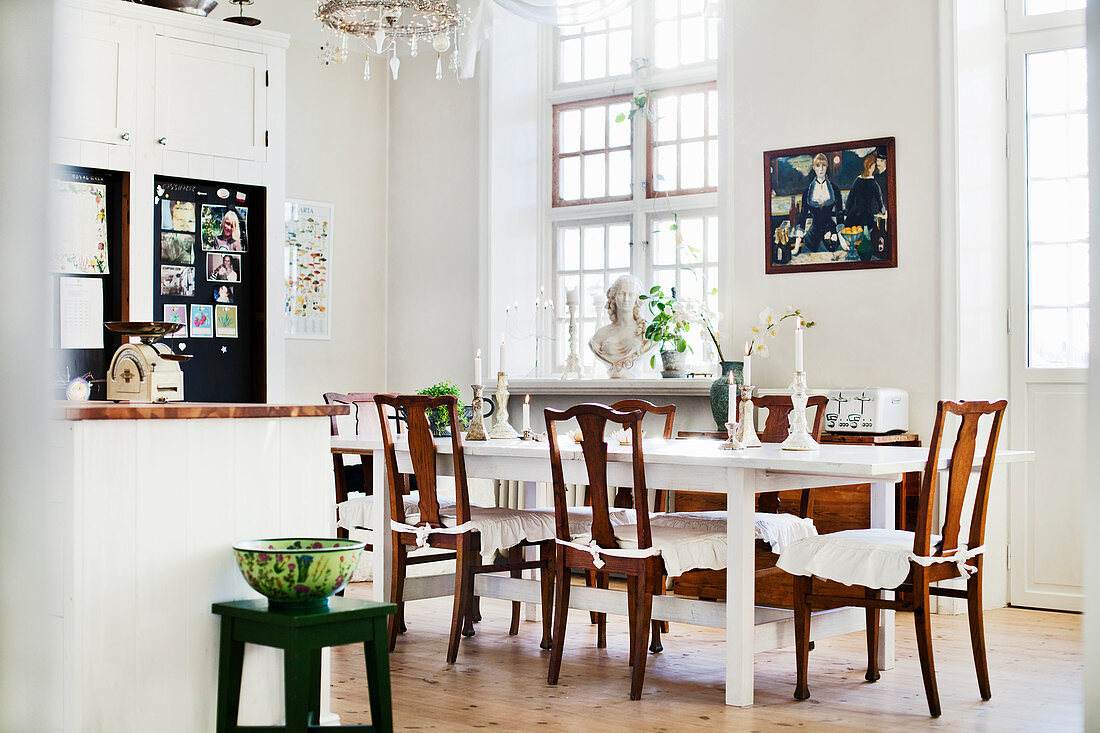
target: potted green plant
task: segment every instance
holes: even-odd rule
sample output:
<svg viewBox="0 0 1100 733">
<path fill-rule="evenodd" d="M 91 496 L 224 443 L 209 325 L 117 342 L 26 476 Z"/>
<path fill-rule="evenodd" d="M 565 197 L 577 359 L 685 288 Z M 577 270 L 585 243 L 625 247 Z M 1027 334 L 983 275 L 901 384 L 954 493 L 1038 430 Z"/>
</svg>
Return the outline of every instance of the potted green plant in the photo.
<svg viewBox="0 0 1100 733">
<path fill-rule="evenodd" d="M 666 378 L 680 378 L 685 376 L 684 365 L 685 353 L 691 349 L 684 336 L 690 331 L 691 322 L 689 310 L 677 300 L 674 287 L 667 293 L 659 286 L 653 286 L 648 293 L 639 296 L 639 300 L 647 301 L 652 318 L 645 328 L 645 337 L 656 344 L 659 350 L 662 362 L 662 376 Z M 650 358 L 650 366 L 655 368 L 656 354 Z"/>
<path fill-rule="evenodd" d="M 419 390 L 416 394 L 434 397 L 446 395 L 452 395 L 458 398 L 457 410 L 460 427 L 465 427 L 467 422 L 465 414 L 465 406 L 461 401 L 461 389 L 451 380 L 444 380 L 430 387 Z M 449 437 L 451 433 L 449 417 L 444 407 L 428 409 L 427 415 L 432 435 L 438 437 Z"/>
</svg>

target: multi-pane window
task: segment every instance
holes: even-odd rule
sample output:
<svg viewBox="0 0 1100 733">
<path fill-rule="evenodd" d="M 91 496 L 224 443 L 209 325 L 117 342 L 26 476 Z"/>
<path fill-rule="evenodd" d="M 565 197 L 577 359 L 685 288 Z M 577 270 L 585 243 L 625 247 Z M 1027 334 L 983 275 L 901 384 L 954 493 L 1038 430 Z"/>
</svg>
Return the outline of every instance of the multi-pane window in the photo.
<svg viewBox="0 0 1100 733">
<path fill-rule="evenodd" d="M 717 297 L 712 291 L 717 287 L 719 256 L 718 216 L 715 210 L 685 212 L 674 216 L 667 214 L 654 214 L 649 217 L 649 235 L 646 266 L 650 286 L 659 284 L 667 293 L 674 287 L 678 297 L 698 301 L 712 311 L 718 311 Z M 694 328 L 687 339 L 695 355 L 701 358 L 709 349 L 708 340 L 703 331 Z"/>
<path fill-rule="evenodd" d="M 554 109 L 554 133 L 553 202 L 555 206 L 573 205 L 598 202 L 629 200 L 631 196 L 632 166 L 631 148 L 632 136 L 631 125 L 616 122 L 616 117 L 629 111 L 630 99 L 628 95 L 556 105 Z"/>
<path fill-rule="evenodd" d="M 654 0 L 653 45 L 655 66 L 660 69 L 668 69 L 718 61 L 718 19 L 704 16 L 705 0 Z"/>
<path fill-rule="evenodd" d="M 631 220 L 627 217 L 603 222 L 579 222 L 559 223 L 555 228 L 554 267 L 557 274 L 556 299 L 558 303 L 566 303 L 568 291 L 576 290 L 579 301 L 578 317 L 580 324 L 579 333 L 582 363 L 589 366 L 594 358 L 590 349 L 584 347 L 594 334 L 597 327 L 606 323 L 606 293 L 611 283 L 619 277 L 632 272 Z M 562 364 L 568 351 L 568 313 L 562 309 L 557 324 L 557 361 Z"/>
<path fill-rule="evenodd" d="M 628 8 L 604 21 L 598 21 L 579 26 L 563 26 L 558 29 L 558 40 L 559 48 L 556 81 L 560 84 L 572 84 L 625 76 L 631 74 L 632 46 L 632 11 Z"/>
<path fill-rule="evenodd" d="M 705 0 L 635 0 L 630 9 L 605 21 L 555 29 L 552 89 L 547 93 L 552 122 L 542 149 L 550 154 L 550 204 L 545 222 L 552 251 L 543 255 L 541 285 L 554 294 L 556 303 L 565 304 L 567 291 L 578 290 L 581 356 L 587 366 L 595 360 L 586 344 L 600 325 L 606 323 L 606 291 L 615 279 L 626 273 L 638 278 L 647 292 L 653 285 L 675 286 L 678 296 L 696 298 L 716 310 L 716 298 L 708 293 L 718 286 L 719 245 L 717 207 L 719 115 L 717 86 L 718 20 L 705 15 Z M 568 353 L 568 310 L 559 306 L 546 361 L 561 369 Z M 703 365 L 709 352 L 692 332 L 692 365 Z"/>
<path fill-rule="evenodd" d="M 1025 67 L 1027 150 L 1028 365 L 1032 367 L 1085 367 L 1088 360 L 1089 271 L 1088 258 L 1089 216 L 1087 128 L 1086 53 L 1083 47 L 1027 54 Z"/>
<path fill-rule="evenodd" d="M 691 193 L 717 190 L 718 124 L 716 83 L 676 89 L 661 90 L 655 94 L 655 119 L 648 124 L 648 176 L 647 195 L 653 197 L 676 193 Z"/>
</svg>

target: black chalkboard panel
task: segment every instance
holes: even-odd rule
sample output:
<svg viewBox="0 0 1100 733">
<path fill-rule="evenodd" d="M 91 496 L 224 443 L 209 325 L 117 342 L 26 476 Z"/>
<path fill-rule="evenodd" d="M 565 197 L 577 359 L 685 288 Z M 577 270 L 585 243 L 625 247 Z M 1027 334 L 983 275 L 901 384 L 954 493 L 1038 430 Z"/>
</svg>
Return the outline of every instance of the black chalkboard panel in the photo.
<svg viewBox="0 0 1100 733">
<path fill-rule="evenodd" d="M 183 364 L 185 399 L 190 402 L 264 402 L 266 398 L 265 368 L 266 240 L 266 189 L 259 187 L 166 177 L 154 177 L 153 278 L 154 320 L 181 320 L 187 324 L 175 337 L 164 340 L 175 352 L 194 356 Z"/>
<path fill-rule="evenodd" d="M 72 277 L 94 278 L 103 281 L 103 305 L 102 320 L 128 320 L 128 312 L 129 180 L 128 173 L 72 166 L 55 166 L 52 177 L 60 181 L 104 185 L 106 193 L 106 224 L 108 273 L 95 275 L 50 273 L 49 284 L 53 313 L 59 315 L 60 283 L 63 278 Z M 59 369 L 56 380 L 56 396 L 63 399 L 66 380 L 91 374 L 91 399 L 104 400 L 106 395 L 104 379 L 113 354 L 121 343 L 121 337 L 104 330 L 104 347 L 96 349 L 57 348 L 57 361 Z M 60 319 L 55 317 L 52 322 L 51 344 L 59 344 Z M 63 216 L 62 212 L 55 212 L 55 216 Z"/>
</svg>

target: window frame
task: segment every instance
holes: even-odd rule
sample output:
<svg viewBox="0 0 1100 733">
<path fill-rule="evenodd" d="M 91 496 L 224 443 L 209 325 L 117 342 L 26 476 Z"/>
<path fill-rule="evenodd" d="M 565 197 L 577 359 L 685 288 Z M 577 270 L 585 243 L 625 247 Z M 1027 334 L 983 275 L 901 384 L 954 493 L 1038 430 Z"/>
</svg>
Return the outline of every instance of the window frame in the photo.
<svg viewBox="0 0 1100 733">
<path fill-rule="evenodd" d="M 719 19 L 719 57 L 717 61 L 673 69 L 657 69 L 653 64 L 635 70 L 630 76 L 562 84 L 557 82 L 558 56 L 557 33 L 549 26 L 539 30 L 539 86 L 540 112 L 538 125 L 537 164 L 539 175 L 537 280 L 538 288 L 558 295 L 558 277 L 556 269 L 556 226 L 561 223 L 605 220 L 626 217 L 631 220 L 632 273 L 644 282 L 648 277 L 649 216 L 702 209 L 722 212 L 726 210 L 725 192 L 715 190 L 648 197 L 646 193 L 648 151 L 637 154 L 647 135 L 645 115 L 635 115 L 632 132 L 633 149 L 631 197 L 625 200 L 554 206 L 555 184 L 553 177 L 557 131 L 554 124 L 554 106 L 570 102 L 587 101 L 633 93 L 639 89 L 661 90 L 715 82 L 719 98 L 719 127 L 723 120 L 721 96 L 726 87 L 718 76 L 724 54 L 724 30 Z M 549 329 L 537 339 L 537 356 L 541 374 L 561 374 L 568 344 L 557 345 L 558 322 L 569 317 L 563 303 L 557 303 L 555 315 L 543 326 Z M 652 0 L 639 0 L 635 3 L 632 39 L 633 59 L 645 57 L 652 44 Z M 719 288 L 730 276 L 729 258 L 731 245 L 722 233 L 727 229 L 719 218 Z M 724 181 L 723 167 L 728 148 L 719 135 L 719 188 Z M 718 304 L 726 306 L 728 298 L 720 291 Z"/>
<path fill-rule="evenodd" d="M 552 105 L 552 148 L 551 207 L 555 208 L 605 203 L 630 201 L 633 196 L 633 179 L 627 194 L 619 196 L 607 196 L 588 199 L 582 196 L 575 200 L 565 200 L 560 197 L 560 165 L 562 155 L 559 150 L 560 142 L 560 120 L 562 112 L 576 109 L 580 110 L 599 104 L 610 107 L 614 104 L 631 101 L 632 95 L 628 94 L 582 99 Z M 587 154 L 603 152 L 610 161 L 610 153 L 625 150 L 631 154 L 631 163 L 632 169 L 636 144 L 632 125 L 629 144 L 625 148 L 621 146 L 610 147 L 610 124 L 620 124 L 609 120 L 605 133 L 605 146 L 600 149 L 586 150 L 583 145 L 584 116 L 582 112 L 581 119 L 581 145 L 575 153 L 566 153 L 566 157 L 576 157 L 581 160 L 581 168 L 580 188 L 583 194 L 584 183 L 583 166 L 583 157 Z M 610 165 L 605 170 L 605 182 L 610 184 Z"/>
<path fill-rule="evenodd" d="M 713 81 L 652 90 L 658 100 L 662 91 L 675 91 L 678 98 L 697 90 L 704 91 L 704 133 L 702 137 L 688 139 L 689 142 L 699 141 L 703 143 L 703 176 L 704 186 L 690 189 L 679 188 L 668 191 L 658 191 L 656 183 L 656 152 L 658 145 L 656 138 L 656 124 L 646 119 L 646 162 L 645 191 L 646 197 L 651 199 L 703 193 L 717 193 L 718 185 L 706 186 L 710 163 L 706 145 L 712 140 L 714 145 L 718 145 L 718 134 L 711 138 L 706 133 L 709 116 L 708 92 L 713 89 L 718 94 L 717 79 Z M 678 136 L 675 140 L 677 147 L 677 172 L 681 171 L 681 149 L 684 139 Z"/>
</svg>

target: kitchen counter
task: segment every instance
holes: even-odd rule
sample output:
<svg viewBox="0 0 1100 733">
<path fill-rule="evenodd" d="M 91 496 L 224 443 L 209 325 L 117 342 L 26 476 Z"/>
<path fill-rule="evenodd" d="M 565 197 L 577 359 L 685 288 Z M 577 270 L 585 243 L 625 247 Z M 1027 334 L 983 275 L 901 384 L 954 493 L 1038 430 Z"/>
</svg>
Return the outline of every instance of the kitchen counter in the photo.
<svg viewBox="0 0 1100 733">
<path fill-rule="evenodd" d="M 59 401 L 55 405 L 54 416 L 64 420 L 143 419 L 278 418 L 327 416 L 349 414 L 350 408 L 346 405 L 280 405 L 260 403 L 210 403 L 190 402 L 142 403 L 118 403 L 106 401 L 68 402 Z"/>
</svg>

